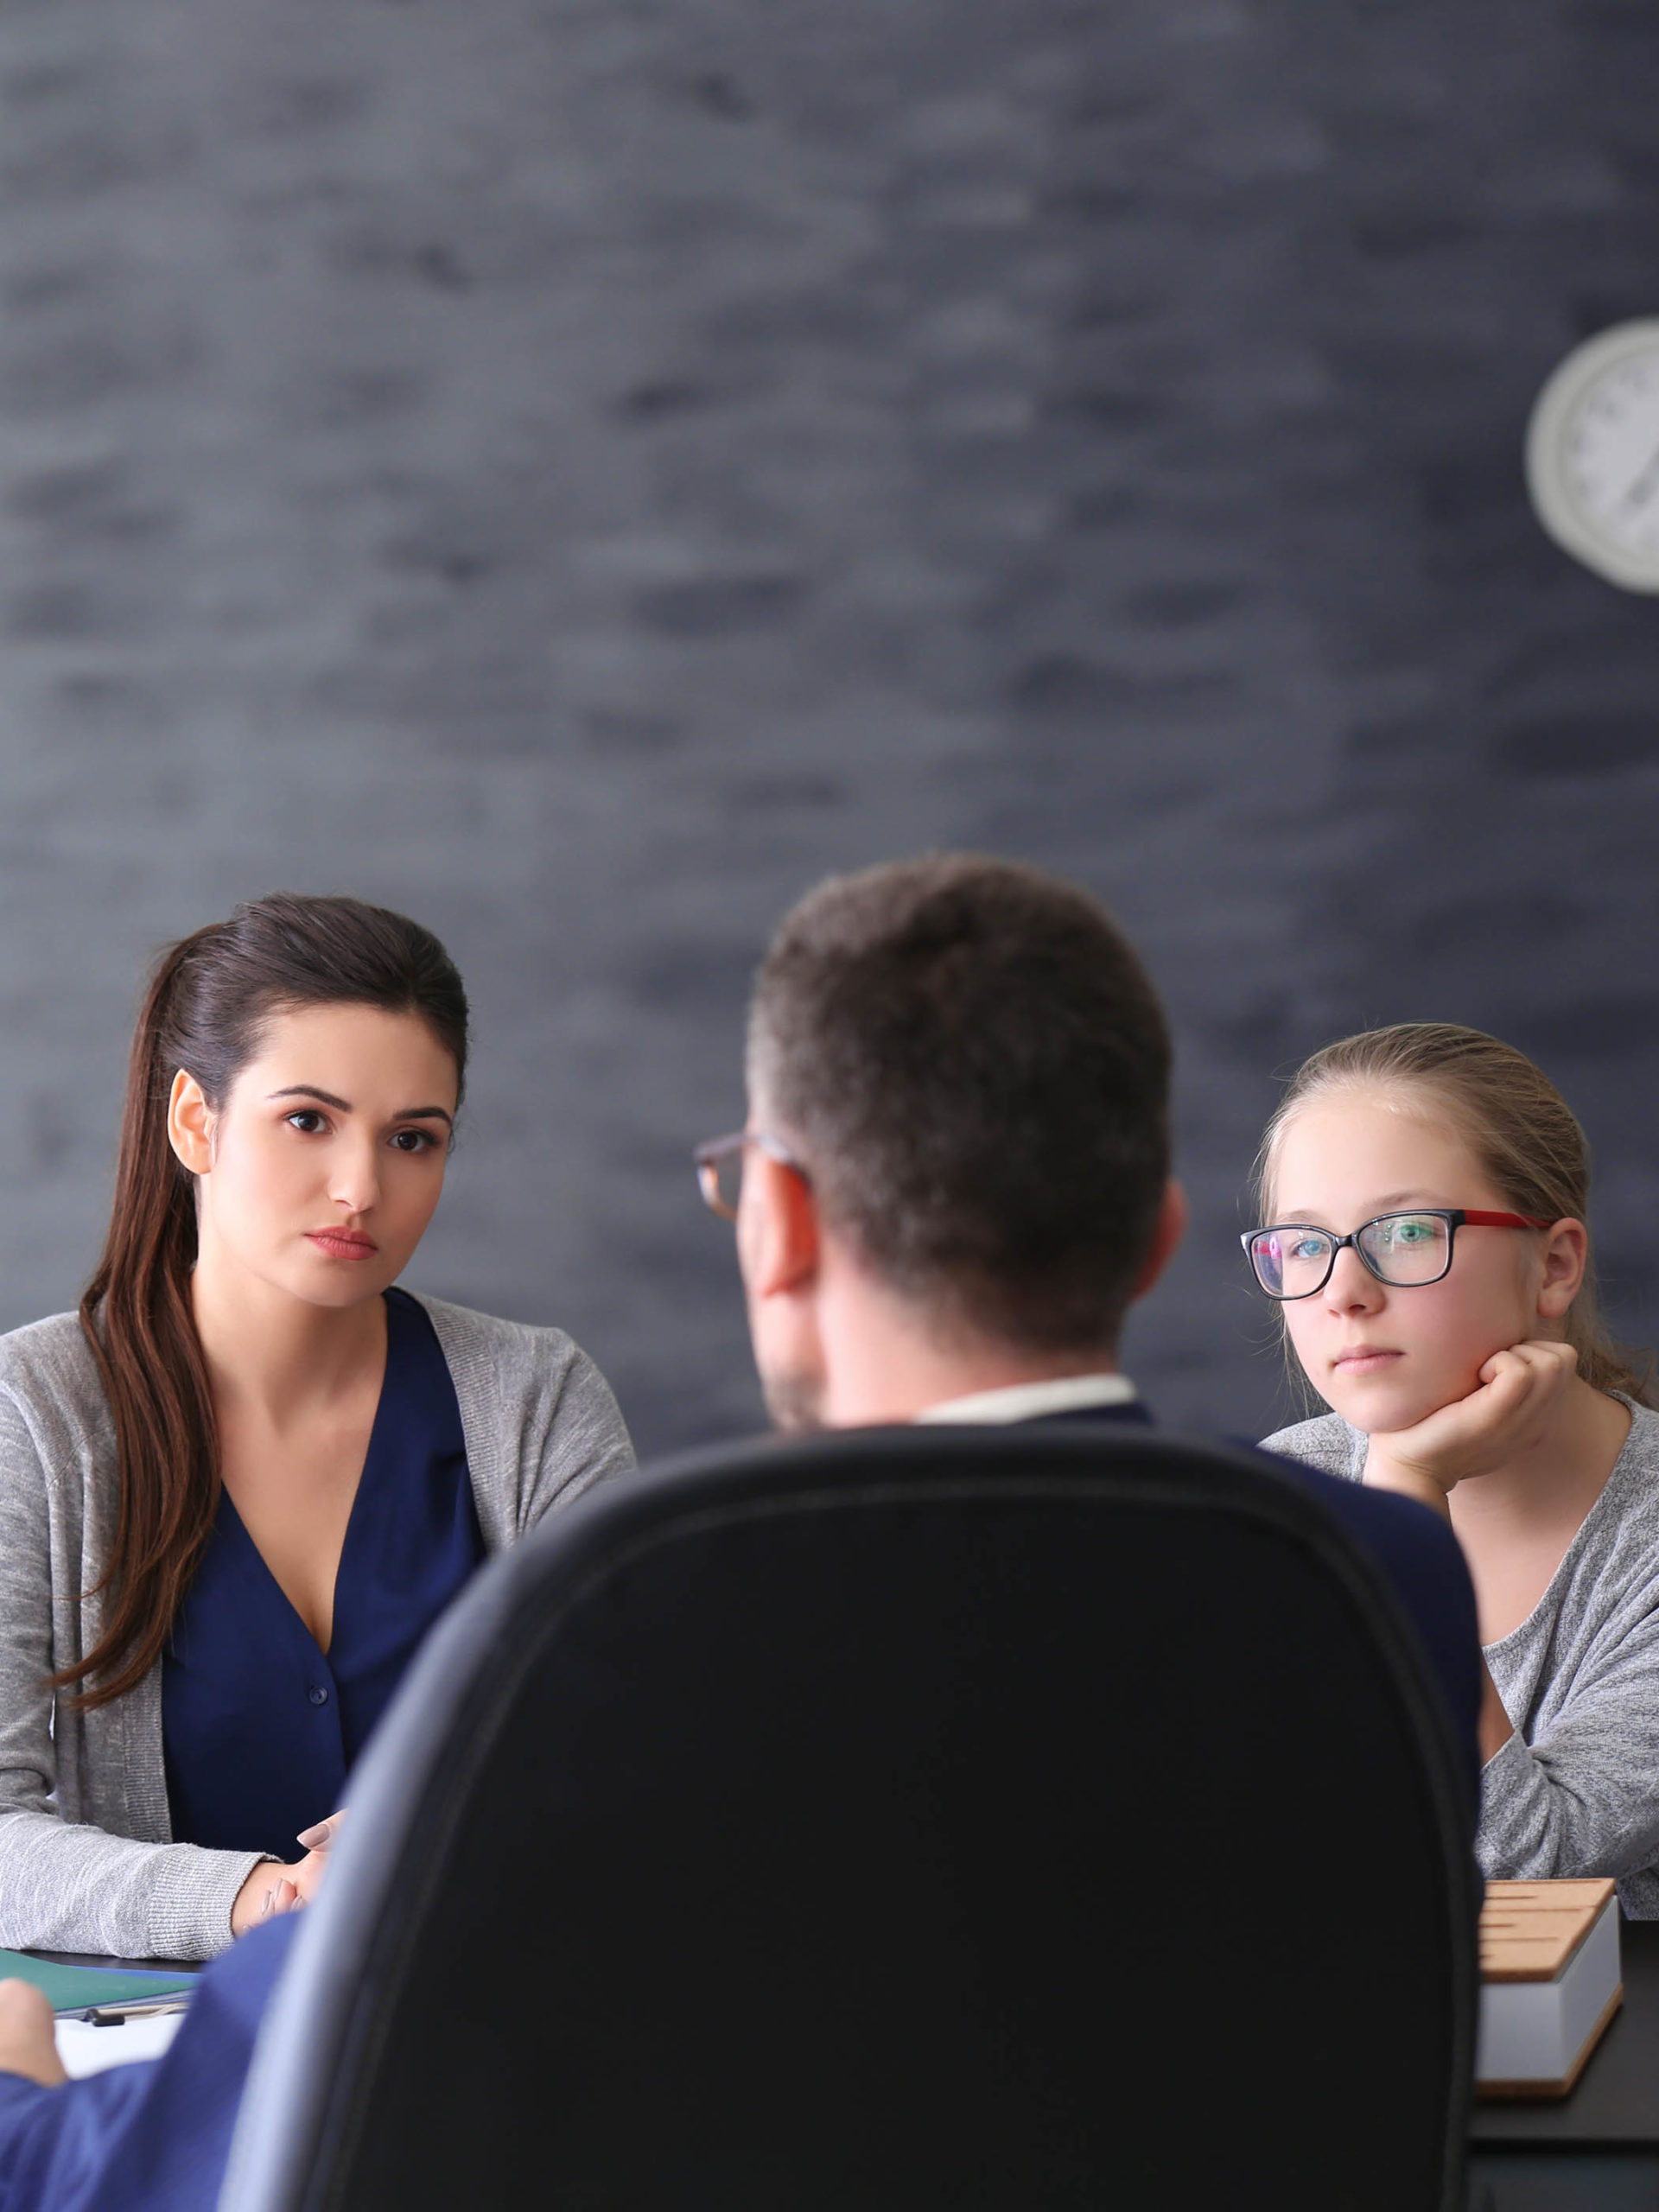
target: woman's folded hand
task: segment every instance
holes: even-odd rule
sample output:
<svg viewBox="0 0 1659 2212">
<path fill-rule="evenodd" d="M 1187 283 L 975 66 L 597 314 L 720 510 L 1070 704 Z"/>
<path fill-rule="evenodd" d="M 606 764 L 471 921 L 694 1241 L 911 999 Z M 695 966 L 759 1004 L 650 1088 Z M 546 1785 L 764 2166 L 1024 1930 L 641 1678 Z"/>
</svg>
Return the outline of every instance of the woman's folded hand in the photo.
<svg viewBox="0 0 1659 2212">
<path fill-rule="evenodd" d="M 286 1871 L 302 1904 L 309 1903 L 316 1893 L 329 1864 L 329 1850 L 338 1838 L 346 1814 L 342 1808 L 301 1833 L 296 1840 L 308 1849 L 305 1858 Z"/>
<path fill-rule="evenodd" d="M 232 1909 L 232 1933 L 238 1936 L 260 1922 L 310 1903 L 316 1894 L 327 1867 L 329 1849 L 337 1839 L 346 1815 L 343 1808 L 302 1832 L 295 1840 L 307 1848 L 304 1858 L 290 1865 L 268 1859 L 257 1866 L 248 1876 Z"/>
</svg>

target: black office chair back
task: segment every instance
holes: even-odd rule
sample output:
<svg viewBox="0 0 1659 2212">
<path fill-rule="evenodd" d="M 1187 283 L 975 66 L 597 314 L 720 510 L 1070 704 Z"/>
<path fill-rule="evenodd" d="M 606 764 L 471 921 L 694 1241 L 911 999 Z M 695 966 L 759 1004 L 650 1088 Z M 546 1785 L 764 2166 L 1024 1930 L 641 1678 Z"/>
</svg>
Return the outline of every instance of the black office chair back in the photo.
<svg viewBox="0 0 1659 2212">
<path fill-rule="evenodd" d="M 229 2212 L 453 2212 L 467 2206 L 600 2212 L 1100 2206 L 1439 2212 L 1457 2202 L 1471 2068 L 1475 1894 L 1453 1747 L 1418 1653 L 1370 1563 L 1302 1490 L 1246 1455 L 1103 1427 L 883 1431 L 696 1459 L 616 1484 L 544 1527 L 481 1576 L 424 1653 L 358 1777 L 339 1861 L 301 1936 L 262 2039 L 223 2203 Z"/>
</svg>

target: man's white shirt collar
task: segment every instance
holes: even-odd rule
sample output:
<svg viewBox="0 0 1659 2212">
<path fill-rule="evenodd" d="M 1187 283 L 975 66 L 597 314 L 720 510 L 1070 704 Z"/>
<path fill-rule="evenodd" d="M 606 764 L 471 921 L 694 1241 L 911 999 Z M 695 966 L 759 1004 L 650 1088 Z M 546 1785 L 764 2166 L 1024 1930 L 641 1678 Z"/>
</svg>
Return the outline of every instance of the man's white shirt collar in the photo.
<svg viewBox="0 0 1659 2212">
<path fill-rule="evenodd" d="M 914 1417 L 918 1423 L 974 1424 L 1011 1423 L 1075 1410 L 1134 1402 L 1138 1394 L 1128 1377 L 1116 1373 L 1075 1376 L 1002 1387 L 955 1398 L 928 1408 Z"/>
</svg>

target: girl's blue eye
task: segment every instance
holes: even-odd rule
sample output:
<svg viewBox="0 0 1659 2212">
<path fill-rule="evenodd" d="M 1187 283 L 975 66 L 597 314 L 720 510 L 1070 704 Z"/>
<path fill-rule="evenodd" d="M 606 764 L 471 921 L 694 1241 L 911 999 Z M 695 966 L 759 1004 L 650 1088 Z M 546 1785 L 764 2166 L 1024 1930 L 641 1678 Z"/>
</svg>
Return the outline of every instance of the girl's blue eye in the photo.
<svg viewBox="0 0 1659 2212">
<path fill-rule="evenodd" d="M 1294 1260 L 1310 1264 L 1323 1257 L 1325 1249 L 1325 1240 L 1321 1237 L 1306 1237 L 1296 1240 L 1290 1247 L 1287 1256 Z"/>
</svg>

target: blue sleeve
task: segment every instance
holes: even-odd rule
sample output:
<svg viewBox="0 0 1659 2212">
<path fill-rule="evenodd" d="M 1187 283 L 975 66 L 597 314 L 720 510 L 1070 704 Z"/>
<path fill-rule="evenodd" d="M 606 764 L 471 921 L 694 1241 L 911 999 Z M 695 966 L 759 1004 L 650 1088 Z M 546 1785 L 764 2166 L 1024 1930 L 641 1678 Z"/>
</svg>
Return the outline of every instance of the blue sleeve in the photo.
<svg viewBox="0 0 1659 2212">
<path fill-rule="evenodd" d="M 225 2172 L 237 2111 L 262 2012 L 297 1928 L 298 1915 L 289 1915 L 243 1938 L 206 1971 L 177 2036 L 162 2058 L 117 2067 L 58 2088 L 46 2088 L 10 2075 L 0 2075 L 0 2212 L 214 2212 Z"/>
<path fill-rule="evenodd" d="M 1261 1454 L 1319 1497 L 1374 1558 L 1399 1599 L 1443 1694 L 1470 1782 L 1471 1835 L 1479 1800 L 1478 1722 L 1482 1696 L 1482 1665 L 1475 1596 L 1461 1549 L 1449 1527 L 1427 1508 L 1408 1497 L 1339 1479 L 1274 1454 Z"/>
<path fill-rule="evenodd" d="M 0 2212 L 79 2212 L 84 2207 L 120 2204 L 122 2199 L 102 2186 L 109 2177 L 110 2155 L 143 2103 L 158 2061 L 119 2067 L 63 2088 L 48 2088 L 12 2075 L 0 2075 Z"/>
</svg>

